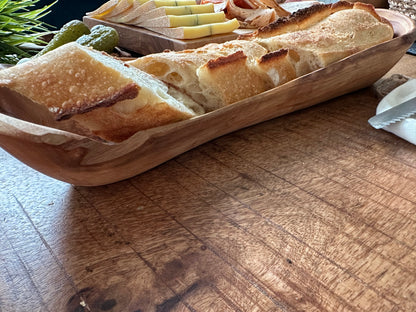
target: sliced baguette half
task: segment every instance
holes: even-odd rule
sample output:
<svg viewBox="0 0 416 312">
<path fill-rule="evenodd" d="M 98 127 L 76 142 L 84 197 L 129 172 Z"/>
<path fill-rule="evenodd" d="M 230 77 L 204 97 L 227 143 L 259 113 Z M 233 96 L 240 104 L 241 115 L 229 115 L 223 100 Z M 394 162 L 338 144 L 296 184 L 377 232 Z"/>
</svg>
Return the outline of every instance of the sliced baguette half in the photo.
<svg viewBox="0 0 416 312">
<path fill-rule="evenodd" d="M 169 51 L 148 55 L 129 62 L 128 64 L 153 75 L 169 85 L 173 85 L 199 103 L 207 111 L 211 111 L 224 106 L 219 104 L 218 99 L 206 95 L 210 92 L 204 93 L 201 87 L 199 78 L 197 72 L 198 68 L 202 66 L 211 60 L 214 60 L 220 57 L 226 57 L 241 50 L 247 59 L 252 60 L 259 58 L 268 52 L 266 49 L 255 42 L 243 40 L 232 40 L 224 43 L 211 43 L 199 48 L 180 51 Z M 227 77 L 234 77 L 238 82 L 238 78 L 232 72 L 226 72 Z M 235 85 L 239 90 L 243 85 Z"/>
<path fill-rule="evenodd" d="M 300 59 L 304 64 L 308 63 L 310 67 L 309 71 L 324 67 L 334 62 L 360 51 L 393 38 L 394 33 L 391 23 L 379 16 L 372 5 L 358 2 L 353 4 L 345 1 L 340 1 L 333 4 L 317 4 L 305 9 L 299 10 L 288 18 L 282 18 L 271 24 L 251 34 L 244 36 L 244 38 L 253 40 L 267 48 L 270 52 L 285 48 L 292 50 L 300 55 Z M 303 75 L 304 71 L 300 70 L 297 75 Z"/>
<path fill-rule="evenodd" d="M 119 142 L 126 139 L 138 131 L 167 124 L 196 116 L 204 112 L 203 108 L 184 95 L 180 95 L 180 101 L 172 96 L 167 85 L 150 75 L 124 63 L 108 55 L 75 43 L 69 43 L 40 57 L 13 67 L 0 71 L 0 87 L 6 87 L 29 99 L 39 106 L 33 108 L 33 116 L 37 116 L 37 111 L 41 106 L 49 113 L 36 120 L 28 120 L 35 122 L 75 132 L 83 135 L 94 136 L 110 141 Z"/>
</svg>

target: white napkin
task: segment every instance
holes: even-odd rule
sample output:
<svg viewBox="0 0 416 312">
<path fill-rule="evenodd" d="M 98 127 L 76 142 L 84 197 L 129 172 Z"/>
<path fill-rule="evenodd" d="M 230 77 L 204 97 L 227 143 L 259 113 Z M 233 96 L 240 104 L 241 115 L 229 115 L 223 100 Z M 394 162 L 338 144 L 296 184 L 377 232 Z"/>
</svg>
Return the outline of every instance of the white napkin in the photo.
<svg viewBox="0 0 416 312">
<path fill-rule="evenodd" d="M 406 101 L 416 96 L 416 79 L 411 79 L 400 86 L 396 88 L 388 94 L 382 99 L 377 107 L 376 112 L 378 114 L 388 109 Z M 416 145 L 416 115 L 387 126 L 382 129 L 394 134 L 411 143 Z"/>
</svg>

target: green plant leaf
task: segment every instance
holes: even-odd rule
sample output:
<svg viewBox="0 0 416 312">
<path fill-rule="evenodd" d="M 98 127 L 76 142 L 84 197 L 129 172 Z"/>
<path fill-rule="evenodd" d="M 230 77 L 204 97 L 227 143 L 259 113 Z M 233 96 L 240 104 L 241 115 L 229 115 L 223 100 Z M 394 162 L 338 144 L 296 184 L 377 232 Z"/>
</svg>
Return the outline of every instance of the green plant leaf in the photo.
<svg viewBox="0 0 416 312">
<path fill-rule="evenodd" d="M 52 33 L 51 26 L 41 21 L 40 19 L 51 12 L 51 8 L 57 1 L 52 2 L 52 3 L 41 8 L 31 10 L 39 0 L 24 0 L 20 1 L 14 0 L 0 0 L 0 62 L 6 59 L 10 61 L 25 57 L 30 57 L 31 53 L 35 54 L 35 52 L 28 50 L 26 52 L 22 45 L 30 43 L 35 44 L 46 44 L 41 38 Z"/>
</svg>

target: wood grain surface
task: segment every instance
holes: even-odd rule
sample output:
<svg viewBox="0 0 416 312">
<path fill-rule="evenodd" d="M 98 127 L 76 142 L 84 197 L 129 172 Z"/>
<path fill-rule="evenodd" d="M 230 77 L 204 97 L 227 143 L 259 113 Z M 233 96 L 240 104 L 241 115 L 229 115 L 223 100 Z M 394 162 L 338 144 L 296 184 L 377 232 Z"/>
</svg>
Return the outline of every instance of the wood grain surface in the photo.
<svg viewBox="0 0 416 312">
<path fill-rule="evenodd" d="M 24 165 L 0 149 L 0 311 L 133 311 L 416 311 L 416 305 L 416 147 L 387 132 L 371 128 L 367 121 L 374 113 L 378 101 L 371 88 L 367 88 L 227 135 L 200 146 L 154 169 L 126 181 L 99 187 L 76 187 L 50 178 Z M 407 55 L 387 74 L 400 73 L 416 78 L 416 57 Z"/>
</svg>

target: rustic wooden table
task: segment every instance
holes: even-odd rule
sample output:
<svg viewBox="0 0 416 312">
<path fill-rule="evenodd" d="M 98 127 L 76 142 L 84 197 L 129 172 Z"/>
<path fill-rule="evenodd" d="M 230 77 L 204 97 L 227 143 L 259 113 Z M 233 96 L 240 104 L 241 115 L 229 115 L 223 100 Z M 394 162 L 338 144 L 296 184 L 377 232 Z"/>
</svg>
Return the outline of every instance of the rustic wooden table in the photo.
<svg viewBox="0 0 416 312">
<path fill-rule="evenodd" d="M 387 132 L 371 128 L 367 121 L 375 112 L 377 99 L 369 88 L 216 139 L 130 180 L 102 187 L 75 187 L 40 174 L 0 150 L 0 311 L 327 311 L 416 311 L 416 147 Z M 416 56 L 405 55 L 389 74 L 400 73 L 416 77 Z"/>
</svg>

